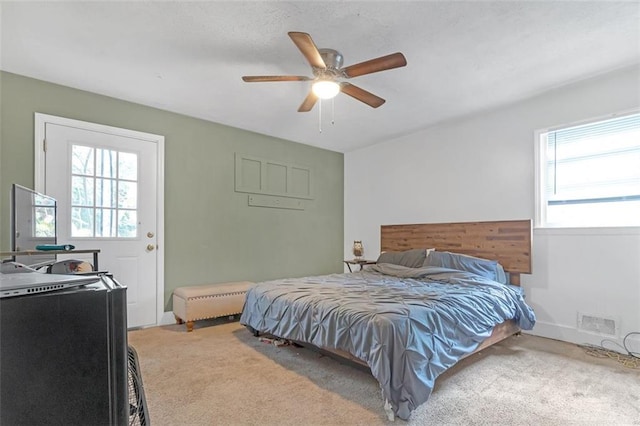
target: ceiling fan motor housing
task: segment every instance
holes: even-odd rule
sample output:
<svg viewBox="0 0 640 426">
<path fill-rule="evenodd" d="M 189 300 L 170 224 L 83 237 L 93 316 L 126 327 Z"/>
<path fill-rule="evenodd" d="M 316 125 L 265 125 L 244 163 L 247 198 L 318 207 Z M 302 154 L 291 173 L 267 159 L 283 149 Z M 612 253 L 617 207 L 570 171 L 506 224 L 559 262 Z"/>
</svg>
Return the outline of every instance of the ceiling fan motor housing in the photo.
<svg viewBox="0 0 640 426">
<path fill-rule="evenodd" d="M 342 73 L 338 70 L 343 66 L 343 57 L 341 53 L 336 50 L 326 48 L 322 48 L 318 50 L 326 66 L 325 69 L 313 67 L 313 72 L 314 76 L 319 77 L 343 77 Z"/>
</svg>

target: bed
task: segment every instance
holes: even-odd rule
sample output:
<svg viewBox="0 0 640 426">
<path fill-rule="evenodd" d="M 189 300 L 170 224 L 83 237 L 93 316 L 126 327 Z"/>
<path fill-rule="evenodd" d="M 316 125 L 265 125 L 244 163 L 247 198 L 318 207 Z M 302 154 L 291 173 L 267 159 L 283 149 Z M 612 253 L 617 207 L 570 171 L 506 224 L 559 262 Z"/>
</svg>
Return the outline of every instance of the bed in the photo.
<svg viewBox="0 0 640 426">
<path fill-rule="evenodd" d="M 525 302 L 523 293 L 519 286 L 521 273 L 531 273 L 531 220 L 471 222 L 432 224 L 387 225 L 381 227 L 381 253 L 377 263 L 358 272 L 276 280 L 259 283 L 248 290 L 240 322 L 255 334 L 266 334 L 293 341 L 312 345 L 367 366 L 380 384 L 388 415 L 408 419 L 412 411 L 428 399 L 438 376 L 461 359 L 535 324 L 535 313 Z"/>
</svg>

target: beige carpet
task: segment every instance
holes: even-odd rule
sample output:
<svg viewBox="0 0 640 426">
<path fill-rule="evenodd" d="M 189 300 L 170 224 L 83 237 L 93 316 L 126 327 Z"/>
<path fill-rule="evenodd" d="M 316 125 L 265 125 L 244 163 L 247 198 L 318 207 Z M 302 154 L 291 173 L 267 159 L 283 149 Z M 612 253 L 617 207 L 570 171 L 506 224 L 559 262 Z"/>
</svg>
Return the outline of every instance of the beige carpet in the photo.
<svg viewBox="0 0 640 426">
<path fill-rule="evenodd" d="M 387 421 L 378 384 L 369 372 L 306 349 L 289 346 L 278 347 L 259 341 L 237 322 L 214 320 L 197 322 L 194 333 L 186 333 L 184 326 L 173 325 L 130 331 L 129 342 L 138 352 L 146 399 L 152 425 L 383 425 L 388 424 L 441 425 L 640 425 L 640 371 L 623 367 L 614 360 L 594 358 L 575 345 L 526 335 L 512 338 L 462 361 L 439 378 L 430 400 L 416 409 L 407 423 L 397 419 L 393 424 Z"/>
</svg>

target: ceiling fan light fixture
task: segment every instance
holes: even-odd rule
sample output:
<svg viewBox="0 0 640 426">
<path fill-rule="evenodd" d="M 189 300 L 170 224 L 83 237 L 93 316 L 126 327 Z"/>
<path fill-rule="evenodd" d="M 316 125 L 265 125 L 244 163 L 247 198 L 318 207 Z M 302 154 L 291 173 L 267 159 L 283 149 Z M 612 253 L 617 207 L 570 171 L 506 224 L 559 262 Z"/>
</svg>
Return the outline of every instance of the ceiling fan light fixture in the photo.
<svg viewBox="0 0 640 426">
<path fill-rule="evenodd" d="M 340 86 L 337 82 L 328 80 L 320 80 L 315 82 L 312 86 L 312 90 L 315 95 L 321 99 L 330 99 L 335 97 L 340 91 Z"/>
</svg>

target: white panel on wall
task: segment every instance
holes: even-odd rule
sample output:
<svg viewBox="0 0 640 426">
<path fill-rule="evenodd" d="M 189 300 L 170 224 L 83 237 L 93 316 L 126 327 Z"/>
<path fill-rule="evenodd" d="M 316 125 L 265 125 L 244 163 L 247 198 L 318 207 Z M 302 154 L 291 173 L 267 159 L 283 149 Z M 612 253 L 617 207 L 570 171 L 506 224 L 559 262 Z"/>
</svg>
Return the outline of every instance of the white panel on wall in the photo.
<svg viewBox="0 0 640 426">
<path fill-rule="evenodd" d="M 277 193 L 282 194 L 287 193 L 287 166 L 270 162 L 266 162 L 266 180 L 264 189 L 268 192 L 273 193 Z"/>
<path fill-rule="evenodd" d="M 295 210 L 305 210 L 305 202 L 302 200 L 284 197 L 278 197 L 267 195 L 253 194 L 248 196 L 248 206 L 275 208 Z"/>
<path fill-rule="evenodd" d="M 311 168 L 291 163 L 282 162 L 236 153 L 235 158 L 235 191 L 238 192 L 304 199 L 313 199 L 312 184 L 312 172 Z"/>
<path fill-rule="evenodd" d="M 301 168 L 293 166 L 289 169 L 291 176 L 289 180 L 291 184 L 291 188 L 290 189 L 292 194 L 305 198 L 307 197 L 311 197 L 311 172 L 309 169 Z"/>
<path fill-rule="evenodd" d="M 236 168 L 236 186 L 244 189 L 247 191 L 260 191 L 261 187 L 262 164 L 260 161 L 247 158 L 242 158 L 239 160 L 241 164 L 239 168 L 240 172 L 238 174 L 238 168 Z"/>
</svg>

